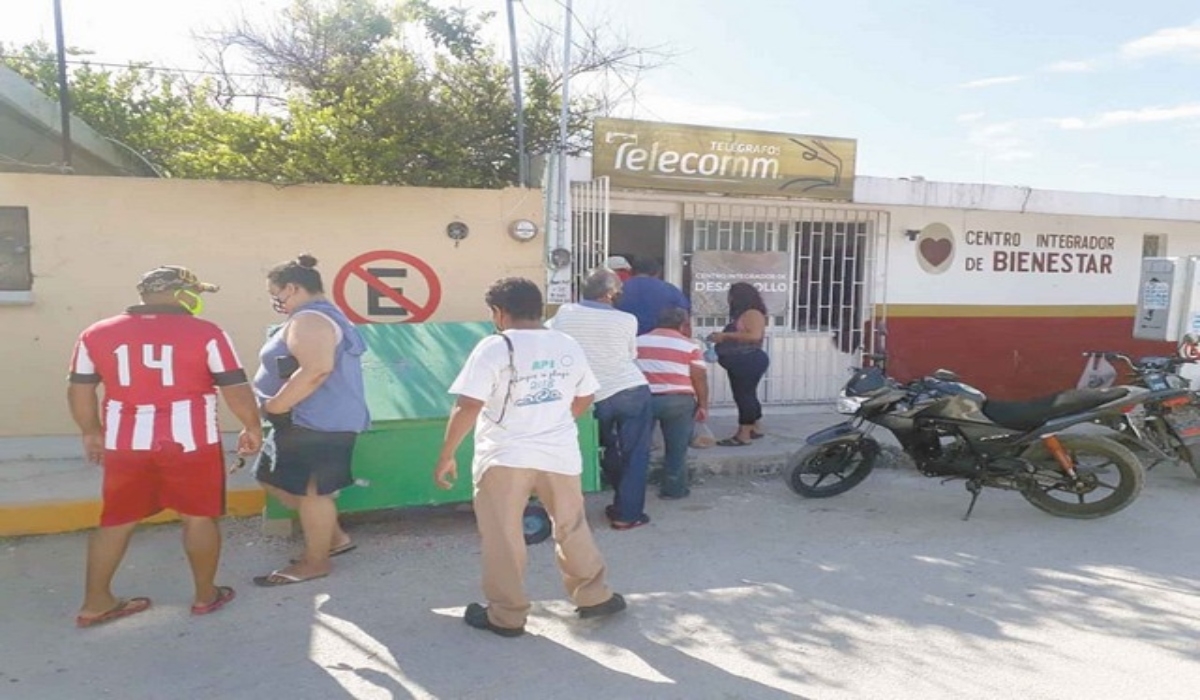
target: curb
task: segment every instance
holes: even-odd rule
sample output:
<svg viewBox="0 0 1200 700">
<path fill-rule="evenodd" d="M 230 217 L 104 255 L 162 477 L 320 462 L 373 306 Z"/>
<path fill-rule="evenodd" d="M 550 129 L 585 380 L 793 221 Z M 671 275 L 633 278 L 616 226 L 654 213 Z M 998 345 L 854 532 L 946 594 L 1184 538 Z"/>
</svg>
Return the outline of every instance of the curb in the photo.
<svg viewBox="0 0 1200 700">
<path fill-rule="evenodd" d="M 99 520 L 102 502 L 96 498 L 90 499 L 33 502 L 24 504 L 0 506 L 0 537 L 58 534 L 95 528 Z M 701 450 L 690 450 L 686 464 L 689 472 L 696 476 L 769 477 L 785 473 L 796 453 L 804 448 L 804 443 L 798 441 L 793 444 L 777 444 L 763 447 L 750 454 L 739 455 L 733 448 L 709 448 Z M 261 515 L 265 507 L 265 493 L 258 487 L 228 490 L 225 517 L 255 517 Z M 899 449 L 891 445 L 884 445 L 875 468 L 906 468 L 911 464 Z M 174 511 L 166 510 L 142 521 L 147 524 L 167 523 L 179 520 Z M 661 467 L 661 456 L 656 455 L 651 464 L 651 471 Z"/>
<path fill-rule="evenodd" d="M 98 499 L 44 501 L 0 507 L 0 537 L 58 534 L 95 528 L 99 521 L 102 502 Z M 260 515 L 265 507 L 265 497 L 261 488 L 232 490 L 226 493 L 226 517 L 244 517 Z M 173 522 L 179 519 L 175 511 L 165 510 L 141 522 L 148 524 Z"/>
<path fill-rule="evenodd" d="M 731 450 L 737 448 L 710 448 L 690 451 L 686 464 L 690 472 L 697 475 L 762 477 L 778 475 L 786 471 L 791 465 L 794 458 L 805 447 L 802 442 L 789 449 L 781 449 L 766 453 L 749 454 L 742 456 L 732 453 L 719 455 L 711 454 L 698 454 L 716 449 Z M 876 469 L 906 468 L 912 466 L 909 458 L 897 447 L 885 444 L 881 446 L 881 451 L 875 465 Z M 654 459 L 651 467 L 661 467 L 661 459 Z"/>
</svg>

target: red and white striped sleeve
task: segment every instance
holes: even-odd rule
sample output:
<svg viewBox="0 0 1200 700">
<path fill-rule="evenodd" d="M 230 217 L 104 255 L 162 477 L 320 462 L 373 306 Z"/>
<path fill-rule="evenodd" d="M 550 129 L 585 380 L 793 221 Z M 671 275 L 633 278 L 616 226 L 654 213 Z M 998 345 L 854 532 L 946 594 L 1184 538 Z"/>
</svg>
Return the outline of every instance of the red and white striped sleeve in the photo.
<svg viewBox="0 0 1200 700">
<path fill-rule="evenodd" d="M 230 338 L 226 332 L 216 328 L 213 337 L 209 339 L 206 345 L 208 368 L 213 377 L 214 385 L 219 386 L 230 386 L 247 383 L 247 376 Z"/>
<path fill-rule="evenodd" d="M 68 382 L 75 384 L 98 384 L 102 381 L 92 358 L 86 340 L 86 333 L 77 339 L 70 364 Z"/>
</svg>

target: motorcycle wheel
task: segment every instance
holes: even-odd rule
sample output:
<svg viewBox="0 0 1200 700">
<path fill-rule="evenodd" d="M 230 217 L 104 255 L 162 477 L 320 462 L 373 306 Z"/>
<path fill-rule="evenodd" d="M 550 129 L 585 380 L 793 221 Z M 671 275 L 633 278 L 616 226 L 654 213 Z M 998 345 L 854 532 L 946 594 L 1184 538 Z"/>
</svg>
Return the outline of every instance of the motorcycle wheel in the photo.
<svg viewBox="0 0 1200 700">
<path fill-rule="evenodd" d="M 862 482 L 872 470 L 880 452 L 879 444 L 871 438 L 863 437 L 858 439 L 844 440 L 822 445 L 806 447 L 794 456 L 786 473 L 788 487 L 798 495 L 808 498 L 823 498 L 835 496 L 845 492 Z"/>
<path fill-rule="evenodd" d="M 1078 482 L 1074 484 L 1070 483 L 1057 461 L 1042 442 L 1032 446 L 1021 455 L 1035 466 L 1038 484 L 1020 492 L 1032 505 L 1055 516 L 1079 519 L 1097 518 L 1113 514 L 1126 507 L 1136 499 L 1144 484 L 1144 468 L 1131 451 L 1105 436 L 1063 435 L 1058 439 L 1074 461 Z"/>
</svg>

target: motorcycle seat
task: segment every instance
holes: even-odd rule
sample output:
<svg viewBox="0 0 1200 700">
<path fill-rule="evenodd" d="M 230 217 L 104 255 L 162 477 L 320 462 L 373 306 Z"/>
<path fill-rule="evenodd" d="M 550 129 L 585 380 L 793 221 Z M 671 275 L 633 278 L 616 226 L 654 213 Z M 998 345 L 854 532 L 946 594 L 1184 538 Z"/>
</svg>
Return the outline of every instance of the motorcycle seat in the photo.
<svg viewBox="0 0 1200 700">
<path fill-rule="evenodd" d="M 1124 397 L 1128 394 L 1128 390 L 1123 388 L 1100 389 L 1071 390 L 1026 401 L 1003 401 L 989 400 L 984 403 L 982 410 L 984 415 L 998 425 L 1015 430 L 1027 431 L 1032 430 L 1052 419 L 1087 410 Z"/>
</svg>

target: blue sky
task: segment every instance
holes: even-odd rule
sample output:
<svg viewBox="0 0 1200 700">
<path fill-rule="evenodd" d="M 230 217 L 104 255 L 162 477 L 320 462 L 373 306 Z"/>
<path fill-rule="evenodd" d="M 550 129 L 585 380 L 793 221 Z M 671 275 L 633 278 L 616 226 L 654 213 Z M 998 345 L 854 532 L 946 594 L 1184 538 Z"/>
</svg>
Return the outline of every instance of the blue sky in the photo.
<svg viewBox="0 0 1200 700">
<path fill-rule="evenodd" d="M 1032 0 L 839 0 L 833 3 L 804 0 L 573 0 L 578 17 L 603 19 L 639 44 L 666 44 L 678 54 L 672 64 L 646 76 L 637 97 L 619 116 L 856 138 L 859 143 L 858 173 L 892 177 L 919 175 L 931 180 L 1025 185 L 1042 188 L 1200 198 L 1200 5 L 1179 0 L 1152 0 L 1144 2 Z M 201 65 L 188 41 L 188 29 L 219 23 L 242 5 L 253 15 L 272 12 L 288 0 L 63 0 L 70 43 L 97 50 L 99 61 L 150 60 L 179 68 Z M 52 38 L 51 0 L 28 0 L 5 9 L 0 41 Z M 524 0 L 517 23 L 529 26 L 529 15 L 560 25 L 563 9 L 557 0 Z M 503 39 L 503 0 L 462 0 L 453 4 L 498 11 L 491 36 Z"/>
</svg>

